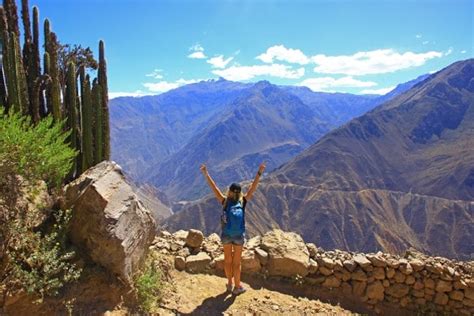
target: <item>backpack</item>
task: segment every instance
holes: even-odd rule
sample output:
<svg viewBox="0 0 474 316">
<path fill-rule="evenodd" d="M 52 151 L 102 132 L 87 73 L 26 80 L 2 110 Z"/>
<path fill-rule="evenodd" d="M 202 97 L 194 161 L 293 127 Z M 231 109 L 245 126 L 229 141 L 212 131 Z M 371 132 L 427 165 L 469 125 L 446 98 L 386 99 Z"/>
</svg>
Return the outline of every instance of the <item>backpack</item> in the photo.
<svg viewBox="0 0 474 316">
<path fill-rule="evenodd" d="M 241 213 L 236 207 L 235 212 L 228 208 L 228 200 L 224 199 L 222 212 L 221 219 L 222 232 L 232 237 L 234 236 L 238 236 L 242 235 L 245 231 L 245 209 L 247 201 L 246 201 L 245 196 L 241 202 L 240 201 L 242 210 Z"/>
</svg>

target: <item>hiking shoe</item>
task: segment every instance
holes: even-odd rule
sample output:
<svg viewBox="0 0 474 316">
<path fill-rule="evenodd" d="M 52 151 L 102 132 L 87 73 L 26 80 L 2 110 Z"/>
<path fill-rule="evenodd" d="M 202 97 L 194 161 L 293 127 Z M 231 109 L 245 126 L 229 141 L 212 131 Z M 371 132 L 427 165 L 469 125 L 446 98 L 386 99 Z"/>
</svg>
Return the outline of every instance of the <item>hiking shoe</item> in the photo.
<svg viewBox="0 0 474 316">
<path fill-rule="evenodd" d="M 238 295 L 243 293 L 247 291 L 246 290 L 243 286 L 239 286 L 241 287 L 236 288 L 238 287 L 234 288 L 233 293 L 234 295 Z"/>
<path fill-rule="evenodd" d="M 232 292 L 233 288 L 233 285 L 231 284 L 226 284 L 226 288 L 227 292 Z"/>
</svg>

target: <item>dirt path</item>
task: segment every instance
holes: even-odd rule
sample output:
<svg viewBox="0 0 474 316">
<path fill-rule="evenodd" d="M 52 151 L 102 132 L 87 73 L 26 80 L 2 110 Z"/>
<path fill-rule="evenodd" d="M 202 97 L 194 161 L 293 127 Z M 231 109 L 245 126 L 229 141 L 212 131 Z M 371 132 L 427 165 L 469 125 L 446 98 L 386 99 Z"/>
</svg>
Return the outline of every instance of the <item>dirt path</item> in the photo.
<svg viewBox="0 0 474 316">
<path fill-rule="evenodd" d="M 238 296 L 232 295 L 225 292 L 226 279 L 218 276 L 201 274 L 190 274 L 173 270 L 172 275 L 172 283 L 166 288 L 161 305 L 160 315 L 278 315 L 353 315 L 350 311 L 345 310 L 339 306 L 334 306 L 320 301 L 283 293 L 256 286 L 251 287 L 243 282 L 248 291 Z"/>
</svg>

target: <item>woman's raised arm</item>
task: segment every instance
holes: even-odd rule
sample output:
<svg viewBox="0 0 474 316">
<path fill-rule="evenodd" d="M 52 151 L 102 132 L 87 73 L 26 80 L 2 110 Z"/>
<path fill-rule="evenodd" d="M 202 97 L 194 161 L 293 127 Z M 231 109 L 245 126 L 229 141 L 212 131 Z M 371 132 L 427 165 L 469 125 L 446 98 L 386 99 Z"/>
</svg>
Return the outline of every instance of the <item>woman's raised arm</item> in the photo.
<svg viewBox="0 0 474 316">
<path fill-rule="evenodd" d="M 252 197 L 254 193 L 257 188 L 259 181 L 260 177 L 263 173 L 266 167 L 265 162 L 262 162 L 259 167 L 259 169 L 256 175 L 254 180 L 251 185 L 248 191 L 245 195 L 246 200 L 250 200 Z"/>
<path fill-rule="evenodd" d="M 205 165 L 206 164 L 201 164 L 200 169 L 206 179 L 208 184 L 212 190 L 216 197 L 218 201 L 222 204 L 225 198 L 225 197 L 216 185 L 212 178 L 210 176 Z"/>
</svg>

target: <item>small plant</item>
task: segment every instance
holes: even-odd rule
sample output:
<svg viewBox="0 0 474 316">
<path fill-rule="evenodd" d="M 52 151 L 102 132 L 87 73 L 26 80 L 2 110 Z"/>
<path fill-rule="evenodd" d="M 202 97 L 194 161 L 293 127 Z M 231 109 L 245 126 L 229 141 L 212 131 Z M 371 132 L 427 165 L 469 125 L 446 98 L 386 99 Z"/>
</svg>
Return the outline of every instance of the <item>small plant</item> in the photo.
<svg viewBox="0 0 474 316">
<path fill-rule="evenodd" d="M 12 275 L 16 283 L 29 294 L 37 294 L 41 297 L 40 301 L 45 295 L 52 296 L 57 295 L 59 290 L 67 283 L 77 280 L 80 276 L 81 270 L 69 261 L 75 256 L 75 252 L 65 250 L 66 229 L 71 217 L 71 210 L 63 211 L 59 210 L 54 215 L 56 222 L 50 232 L 44 236 L 39 232 L 34 232 L 25 227 L 21 221 L 17 220 L 12 223 L 12 247 L 7 251 L 12 269 Z"/>
<path fill-rule="evenodd" d="M 145 262 L 142 270 L 136 277 L 134 282 L 139 305 L 142 310 L 146 312 L 153 312 L 158 306 L 158 304 L 161 299 L 161 294 L 163 286 L 163 273 L 159 265 L 158 255 L 154 252 L 150 252 Z"/>
</svg>

